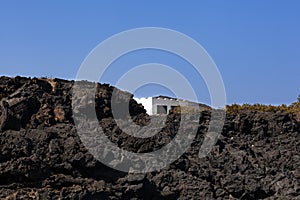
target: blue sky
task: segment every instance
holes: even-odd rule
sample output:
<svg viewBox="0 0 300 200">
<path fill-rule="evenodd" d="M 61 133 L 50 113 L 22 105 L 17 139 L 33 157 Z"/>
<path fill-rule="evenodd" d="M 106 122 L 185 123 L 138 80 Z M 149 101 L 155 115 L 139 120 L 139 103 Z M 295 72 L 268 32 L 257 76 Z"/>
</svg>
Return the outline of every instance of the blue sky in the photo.
<svg viewBox="0 0 300 200">
<path fill-rule="evenodd" d="M 143 1 L 20 1 L 3 1 L 0 4 L 0 75 L 45 76 L 74 79 L 81 63 L 91 50 L 102 41 L 115 34 L 129 29 L 141 27 L 163 27 L 179 31 L 193 38 L 205 48 L 217 65 L 223 78 L 226 90 L 228 103 L 243 103 L 288 104 L 296 100 L 300 90 L 300 1 L 253 0 L 249 1 Z M 121 74 L 122 70 L 141 64 L 151 62 L 165 63 L 169 65 L 184 66 L 185 62 L 169 54 L 155 51 L 142 51 L 117 60 L 109 71 L 105 81 L 113 84 Z M 140 90 L 140 95 L 152 95 L 158 92 L 168 94 L 167 90 L 159 88 L 154 92 L 153 88 L 146 86 Z M 201 78 L 195 82 L 203 92 L 202 102 L 209 103 L 209 95 Z M 187 71 L 187 76 L 192 76 L 192 71 Z M 120 70 L 120 65 L 125 67 Z"/>
</svg>

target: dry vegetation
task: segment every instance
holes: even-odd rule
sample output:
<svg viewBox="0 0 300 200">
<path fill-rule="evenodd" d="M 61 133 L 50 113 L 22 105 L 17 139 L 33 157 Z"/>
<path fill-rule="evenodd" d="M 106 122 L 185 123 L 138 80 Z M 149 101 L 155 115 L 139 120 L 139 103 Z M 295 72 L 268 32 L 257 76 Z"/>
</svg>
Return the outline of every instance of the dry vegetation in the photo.
<svg viewBox="0 0 300 200">
<path fill-rule="evenodd" d="M 198 113 L 198 112 L 211 110 L 211 108 L 207 107 L 208 108 L 204 107 L 199 107 L 199 108 L 188 106 L 178 106 L 176 107 L 172 109 L 171 109 L 170 113 L 178 113 L 185 114 L 190 113 L 188 114 L 194 113 Z"/>
<path fill-rule="evenodd" d="M 300 97 L 299 97 L 297 102 L 292 103 L 291 105 L 287 105 L 283 104 L 278 106 L 269 105 L 257 104 L 246 104 L 240 105 L 236 104 L 228 105 L 226 107 L 226 113 L 229 114 L 236 114 L 242 111 L 251 110 L 251 111 L 264 112 L 284 112 L 289 113 L 295 115 L 296 118 L 299 122 L 300 120 Z"/>
<path fill-rule="evenodd" d="M 278 106 L 271 105 L 257 104 L 245 104 L 241 105 L 237 104 L 227 105 L 226 108 L 226 114 L 237 114 L 241 112 L 242 111 L 247 111 L 268 112 L 283 112 L 291 114 L 293 114 L 298 121 L 300 121 L 300 97 L 299 95 L 298 101 L 291 104 L 292 105 L 287 105 L 283 104 Z M 179 106 L 171 110 L 172 113 L 192 113 L 201 111 L 206 110 L 211 110 L 208 108 L 204 108 L 198 109 L 194 107 L 183 106 Z"/>
</svg>

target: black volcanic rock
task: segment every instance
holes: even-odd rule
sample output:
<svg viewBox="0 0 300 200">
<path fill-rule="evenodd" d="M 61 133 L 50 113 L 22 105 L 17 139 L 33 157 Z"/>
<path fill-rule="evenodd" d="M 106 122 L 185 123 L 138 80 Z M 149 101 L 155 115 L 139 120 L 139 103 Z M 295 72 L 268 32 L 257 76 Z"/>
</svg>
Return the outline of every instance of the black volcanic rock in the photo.
<svg viewBox="0 0 300 200">
<path fill-rule="evenodd" d="M 292 115 L 280 112 L 274 113 L 266 113 L 247 111 L 227 116 L 223 130 L 216 144 L 209 155 L 204 158 L 198 158 L 199 149 L 207 130 L 210 117 L 210 111 L 203 111 L 200 116 L 197 134 L 190 149 L 177 160 L 163 170 L 144 174 L 132 174 L 118 171 L 110 168 L 95 159 L 88 151 L 77 134 L 72 113 L 72 88 L 75 82 L 58 79 L 34 78 L 33 79 L 20 77 L 12 78 L 0 77 L 0 199 L 7 199 L 295 199 L 300 198 L 300 160 L 299 125 Z M 112 92 L 115 88 L 105 84 L 97 84 L 95 99 L 95 108 L 98 120 L 106 135 L 109 139 L 121 148 L 135 152 L 150 152 L 168 143 L 176 134 L 181 116 L 173 113 L 168 116 L 165 126 L 159 133 L 149 138 L 137 139 L 124 133 L 116 124 L 111 111 L 111 98 Z M 150 121 L 142 106 L 131 99 L 129 105 L 131 117 L 135 123 L 142 125 Z M 122 105 L 130 94 L 116 89 L 118 96 L 118 102 Z M 92 83 L 82 82 L 86 87 L 90 87 Z M 186 127 L 185 131 L 189 131 L 191 127 Z M 83 94 L 82 101 L 86 101 Z M 82 106 L 89 107 L 87 103 Z"/>
</svg>

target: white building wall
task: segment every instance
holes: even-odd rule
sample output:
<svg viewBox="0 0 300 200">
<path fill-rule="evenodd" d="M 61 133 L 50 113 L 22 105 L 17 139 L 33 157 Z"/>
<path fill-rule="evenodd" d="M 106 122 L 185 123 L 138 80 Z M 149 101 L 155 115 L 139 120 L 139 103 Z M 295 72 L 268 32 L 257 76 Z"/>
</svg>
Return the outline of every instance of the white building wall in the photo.
<svg viewBox="0 0 300 200">
<path fill-rule="evenodd" d="M 170 98 L 158 97 L 150 97 L 146 98 L 134 98 L 137 102 L 142 104 L 147 112 L 147 114 L 152 115 L 157 114 L 157 106 L 166 106 L 167 108 L 167 112 L 168 114 L 172 106 L 179 106 L 179 105 L 192 107 L 197 108 L 199 108 L 199 104 L 194 102 L 186 101 L 186 100 Z"/>
<path fill-rule="evenodd" d="M 153 114 L 157 114 L 157 106 L 159 105 L 163 106 L 167 106 L 167 112 L 168 114 L 171 108 L 171 106 L 177 106 L 179 105 L 179 101 L 175 99 L 164 98 L 156 97 L 154 98 L 153 99 Z"/>
<path fill-rule="evenodd" d="M 149 98 L 132 98 L 138 102 L 136 103 L 141 103 L 144 107 L 144 108 L 147 112 L 147 114 L 152 115 L 153 113 L 153 98 L 151 97 L 147 97 Z"/>
</svg>

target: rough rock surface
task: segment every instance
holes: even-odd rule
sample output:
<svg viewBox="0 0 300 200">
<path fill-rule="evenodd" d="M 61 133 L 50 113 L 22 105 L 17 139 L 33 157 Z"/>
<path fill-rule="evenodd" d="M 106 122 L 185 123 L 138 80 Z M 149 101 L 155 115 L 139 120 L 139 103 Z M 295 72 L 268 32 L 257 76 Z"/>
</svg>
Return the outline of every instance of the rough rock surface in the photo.
<svg viewBox="0 0 300 200">
<path fill-rule="evenodd" d="M 285 113 L 263 113 L 247 111 L 234 115 L 227 116 L 222 133 L 210 154 L 204 158 L 198 158 L 198 152 L 210 119 L 210 111 L 205 111 L 201 113 L 197 135 L 190 149 L 177 160 L 163 170 L 144 174 L 133 174 L 117 171 L 106 166 L 95 159 L 87 150 L 77 134 L 72 115 L 72 95 L 71 90 L 74 82 L 57 79 L 17 78 L 0 77 L 0 199 L 296 199 L 300 198 L 300 146 L 299 138 L 300 126 L 293 116 Z M 167 143 L 173 138 L 178 128 L 179 115 L 174 113 L 169 115 L 165 126 L 160 133 L 152 137 L 141 140 L 135 140 L 118 128 L 112 116 L 110 101 L 113 86 L 98 84 L 95 99 L 97 116 L 101 126 L 109 139 L 121 148 L 137 152 L 148 152 L 158 148 Z M 130 99 L 130 114 L 134 122 L 142 125 L 150 121 L 142 106 Z M 118 91 L 121 104 L 123 97 L 130 95 L 126 92 Z M 82 102 L 86 101 L 83 95 Z"/>
</svg>

